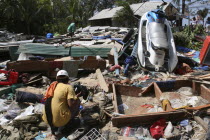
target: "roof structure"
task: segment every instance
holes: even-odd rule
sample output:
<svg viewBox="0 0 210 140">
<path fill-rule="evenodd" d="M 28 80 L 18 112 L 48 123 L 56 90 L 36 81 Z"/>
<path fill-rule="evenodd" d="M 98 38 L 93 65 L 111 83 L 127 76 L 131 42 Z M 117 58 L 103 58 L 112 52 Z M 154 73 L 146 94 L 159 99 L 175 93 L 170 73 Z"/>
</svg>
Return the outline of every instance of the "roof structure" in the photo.
<svg viewBox="0 0 210 140">
<path fill-rule="evenodd" d="M 134 11 L 134 15 L 142 16 L 145 13 L 151 10 L 153 10 L 157 8 L 157 6 L 162 4 L 162 2 L 160 1 L 154 1 L 150 2 L 147 2 L 134 4 L 130 5 L 133 11 Z M 89 19 L 90 21 L 92 20 L 105 19 L 109 18 L 113 18 L 115 14 L 118 10 L 122 9 L 122 6 L 118 7 L 112 8 L 102 10 L 102 11 L 94 15 L 94 16 Z M 164 10 L 172 3 L 166 3 L 168 4 L 164 6 L 163 10 Z"/>
</svg>

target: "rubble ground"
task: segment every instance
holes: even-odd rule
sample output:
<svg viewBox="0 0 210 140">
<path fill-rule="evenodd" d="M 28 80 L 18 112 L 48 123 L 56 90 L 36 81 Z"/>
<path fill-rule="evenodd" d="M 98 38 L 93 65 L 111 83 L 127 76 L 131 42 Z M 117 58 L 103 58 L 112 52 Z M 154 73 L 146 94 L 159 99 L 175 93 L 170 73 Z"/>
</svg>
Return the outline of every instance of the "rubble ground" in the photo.
<svg viewBox="0 0 210 140">
<path fill-rule="evenodd" d="M 26 140 L 32 139 L 39 140 L 55 139 L 70 140 L 76 139 L 85 140 L 89 139 L 106 140 L 155 140 L 153 139 L 166 140 L 176 139 L 185 140 L 201 140 L 210 139 L 210 77 L 208 65 L 203 65 L 199 63 L 198 51 L 184 48 L 177 46 L 179 61 L 177 66 L 173 73 L 152 71 L 139 66 L 135 57 L 131 57 L 131 53 L 135 46 L 135 38 L 139 29 L 133 29 L 133 33 L 130 37 L 126 36 L 130 29 L 105 27 L 101 29 L 94 27 L 88 27 L 83 30 L 78 30 L 72 38 L 64 35 L 52 38 L 45 38 L 42 40 L 28 40 L 22 41 L 27 38 L 20 37 L 14 42 L 17 47 L 12 59 L 6 61 L 0 59 L 0 139 L 5 140 L 11 140 L 15 139 Z M 78 85 L 84 86 L 88 92 L 87 98 L 80 97 L 81 101 L 79 115 L 72 119 L 70 125 L 59 129 L 60 134 L 55 136 L 51 134 L 50 126 L 42 120 L 43 111 L 45 103 L 43 99 L 47 89 L 52 82 L 55 81 L 57 72 L 64 68 L 69 74 L 69 84 L 73 86 Z M 11 38 L 0 37 L 4 48 L 11 48 Z M 21 55 L 15 58 L 17 52 Z M 180 52 L 184 50 L 189 52 Z"/>
</svg>

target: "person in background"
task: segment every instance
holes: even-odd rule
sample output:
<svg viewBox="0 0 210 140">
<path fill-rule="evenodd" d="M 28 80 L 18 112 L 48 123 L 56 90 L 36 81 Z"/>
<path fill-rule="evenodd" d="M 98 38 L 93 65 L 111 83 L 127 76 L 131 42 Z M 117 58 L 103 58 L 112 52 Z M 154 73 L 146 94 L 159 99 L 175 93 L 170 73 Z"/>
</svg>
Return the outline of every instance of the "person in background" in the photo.
<svg viewBox="0 0 210 140">
<path fill-rule="evenodd" d="M 210 31 L 210 17 L 208 17 L 205 24 L 206 29 L 206 33 L 208 33 L 209 35 Z"/>
<path fill-rule="evenodd" d="M 76 29 L 75 24 L 73 21 L 68 27 L 67 29 L 68 35 L 72 37 L 73 36 Z"/>
<path fill-rule="evenodd" d="M 197 25 L 196 18 L 194 16 L 192 20 L 192 25 L 195 26 Z"/>
<path fill-rule="evenodd" d="M 51 84 L 47 90 L 44 100 L 45 100 L 45 107 L 43 113 L 43 120 L 50 125 L 51 129 L 53 135 L 59 135 L 60 129 L 66 125 L 71 125 L 70 120 L 74 119 L 74 117 L 78 115 L 79 111 L 80 101 L 78 97 L 81 96 L 79 92 L 76 96 L 74 89 L 71 85 L 68 84 L 69 78 L 67 71 L 63 70 L 61 70 L 57 72 L 56 81 L 52 83 Z"/>
<path fill-rule="evenodd" d="M 197 25 L 203 25 L 203 22 L 201 16 L 197 15 L 196 18 Z"/>
</svg>

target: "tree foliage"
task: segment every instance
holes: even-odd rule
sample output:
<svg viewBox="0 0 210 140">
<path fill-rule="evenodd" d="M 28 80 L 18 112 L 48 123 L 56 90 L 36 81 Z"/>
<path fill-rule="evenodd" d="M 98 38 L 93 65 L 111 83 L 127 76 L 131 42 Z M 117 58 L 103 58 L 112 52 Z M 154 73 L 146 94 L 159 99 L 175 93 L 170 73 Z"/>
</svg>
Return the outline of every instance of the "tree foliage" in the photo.
<svg viewBox="0 0 210 140">
<path fill-rule="evenodd" d="M 107 8 L 112 8 L 116 6 L 116 0 L 0 0 L 0 28 L 5 28 L 12 32 L 18 32 L 16 33 L 22 32 L 28 34 L 40 35 L 44 35 L 49 32 L 53 32 L 53 33 L 57 32 L 62 34 L 66 33 L 66 29 L 71 22 L 75 22 L 77 27 L 84 27 L 88 25 L 88 19 L 94 15 L 97 12 Z M 125 9 L 126 8 L 124 12 L 128 12 L 127 16 L 128 15 L 132 14 L 132 13 L 128 6 L 124 5 Z M 131 4 L 141 2 L 141 0 L 128 0 L 127 3 Z M 131 24 L 133 19 L 131 17 Z M 126 1 L 122 0 L 120 1 Z"/>
<path fill-rule="evenodd" d="M 128 2 L 126 2 L 122 1 L 124 2 L 119 2 L 117 3 L 118 5 L 124 7 L 115 13 L 117 14 L 114 15 L 114 19 L 113 20 L 119 24 L 121 25 L 119 26 L 128 27 L 134 27 L 137 20 L 134 15 L 134 11 L 131 8 Z"/>
<path fill-rule="evenodd" d="M 198 10 L 197 13 L 202 19 L 203 20 L 203 24 L 204 24 L 204 20 L 205 18 L 208 14 L 208 10 L 209 9 L 205 8 L 202 10 Z"/>
</svg>

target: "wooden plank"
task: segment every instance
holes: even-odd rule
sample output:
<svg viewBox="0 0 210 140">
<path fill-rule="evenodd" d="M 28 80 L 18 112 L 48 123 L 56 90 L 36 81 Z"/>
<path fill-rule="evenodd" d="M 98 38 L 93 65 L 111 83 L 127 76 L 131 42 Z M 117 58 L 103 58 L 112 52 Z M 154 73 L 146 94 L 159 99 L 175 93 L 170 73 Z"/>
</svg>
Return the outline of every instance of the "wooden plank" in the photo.
<svg viewBox="0 0 210 140">
<path fill-rule="evenodd" d="M 109 90 L 108 85 L 107 85 L 105 80 L 102 74 L 100 69 L 97 69 L 96 72 L 99 83 L 100 87 L 106 92 L 110 91 Z"/>
<path fill-rule="evenodd" d="M 135 97 L 139 97 L 139 94 L 143 92 L 144 90 L 141 89 L 143 88 L 132 86 L 118 85 L 115 85 L 115 88 L 117 92 L 115 93 L 118 95 L 123 95 Z"/>
<path fill-rule="evenodd" d="M 132 126 L 138 125 L 142 125 L 147 124 L 145 125 L 150 125 L 161 118 L 163 118 L 167 120 L 167 121 L 178 122 L 189 117 L 190 115 L 190 114 L 184 111 L 173 111 L 169 112 L 163 112 L 153 113 L 149 113 L 138 115 L 126 115 L 118 117 L 114 117 L 112 118 L 112 122 L 114 127 Z"/>
<path fill-rule="evenodd" d="M 201 86 L 201 91 L 200 96 L 205 99 L 209 101 L 210 103 L 210 89 L 208 89 L 205 85 L 201 84 L 200 88 Z"/>
<path fill-rule="evenodd" d="M 207 124 L 198 116 L 194 116 L 194 120 L 200 124 L 207 133 L 208 130 L 208 124 Z"/>
<path fill-rule="evenodd" d="M 156 83 L 154 83 L 155 95 L 158 100 L 159 100 L 162 93 L 160 89 Z"/>
<path fill-rule="evenodd" d="M 202 78 L 210 76 L 210 74 L 206 74 L 201 76 L 197 76 L 194 78 Z"/>
<path fill-rule="evenodd" d="M 117 99 L 115 86 L 116 85 L 112 84 L 113 92 L 113 103 L 114 109 L 116 113 L 119 113 L 119 111 L 117 103 Z"/>
<path fill-rule="evenodd" d="M 188 107 L 186 108 L 189 112 L 190 111 L 193 110 L 191 111 L 197 110 L 206 109 L 210 108 L 210 104 L 206 104 L 208 105 L 204 105 L 195 107 Z"/>
</svg>

